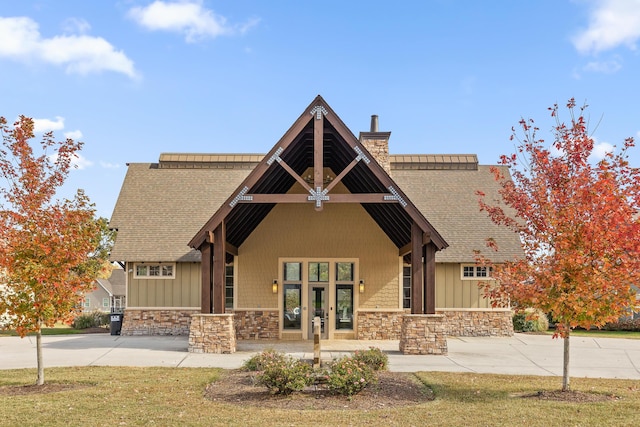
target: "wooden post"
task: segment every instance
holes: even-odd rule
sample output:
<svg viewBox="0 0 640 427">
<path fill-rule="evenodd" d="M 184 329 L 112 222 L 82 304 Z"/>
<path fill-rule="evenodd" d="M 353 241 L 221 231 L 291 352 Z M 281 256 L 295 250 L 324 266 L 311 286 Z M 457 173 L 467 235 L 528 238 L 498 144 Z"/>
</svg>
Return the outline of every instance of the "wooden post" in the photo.
<svg viewBox="0 0 640 427">
<path fill-rule="evenodd" d="M 313 320 L 314 345 L 314 351 L 313 368 L 319 368 L 321 363 L 321 347 L 320 343 L 321 329 L 321 321 L 320 317 L 316 316 Z"/>
<path fill-rule="evenodd" d="M 225 272 L 226 250 L 225 246 L 226 240 L 225 223 L 224 221 L 214 230 L 213 261 L 213 314 L 224 314 L 225 306 Z"/>
<path fill-rule="evenodd" d="M 425 295 L 425 301 L 424 305 L 426 314 L 435 314 L 435 270 L 436 265 L 435 261 L 436 247 L 434 243 L 430 242 L 425 246 L 424 251 L 425 268 L 424 271 Z"/>
<path fill-rule="evenodd" d="M 211 299 L 212 289 L 212 261 L 211 263 L 212 251 L 211 244 L 205 240 L 200 247 L 201 257 L 201 313 L 206 314 L 212 313 Z"/>
<path fill-rule="evenodd" d="M 411 233 L 411 243 L 412 247 L 411 254 L 412 279 L 411 286 L 411 314 L 424 314 L 423 305 L 423 268 L 422 253 L 423 255 L 422 231 L 417 223 L 413 221 Z"/>
</svg>

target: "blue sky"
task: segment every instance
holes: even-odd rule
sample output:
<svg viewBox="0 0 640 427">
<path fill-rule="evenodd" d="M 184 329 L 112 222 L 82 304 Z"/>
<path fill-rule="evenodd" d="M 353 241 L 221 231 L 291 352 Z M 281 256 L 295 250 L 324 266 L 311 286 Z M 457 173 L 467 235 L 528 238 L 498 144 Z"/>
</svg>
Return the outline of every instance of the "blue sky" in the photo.
<svg viewBox="0 0 640 427">
<path fill-rule="evenodd" d="M 161 152 L 264 153 L 272 147 L 315 96 L 320 93 L 355 134 L 368 129 L 371 114 L 379 114 L 380 131 L 391 131 L 390 153 L 477 153 L 482 164 L 495 164 L 501 154 L 513 153 L 510 131 L 522 116 L 536 119 L 543 132 L 552 127 L 546 108 L 574 96 L 579 103 L 587 102 L 598 147 L 605 150 L 631 136 L 640 139 L 640 51 L 640 0 L 499 0 L 348 1 L 136 0 L 104 1 L 68 0 L 3 0 L 0 4 L 0 114 L 12 122 L 20 114 L 35 118 L 40 130 L 54 130 L 59 140 L 67 135 L 85 142 L 77 168 L 71 173 L 67 188 L 85 188 L 101 216 L 110 216 L 129 162 L 155 162 Z M 640 166 L 640 150 L 631 152 L 631 165 Z"/>
</svg>

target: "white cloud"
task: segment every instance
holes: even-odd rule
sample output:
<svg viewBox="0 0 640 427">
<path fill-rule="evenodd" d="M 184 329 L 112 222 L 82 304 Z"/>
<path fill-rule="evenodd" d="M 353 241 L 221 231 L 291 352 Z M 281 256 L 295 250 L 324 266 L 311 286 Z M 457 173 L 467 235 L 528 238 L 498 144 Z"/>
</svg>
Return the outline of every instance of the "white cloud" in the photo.
<svg viewBox="0 0 640 427">
<path fill-rule="evenodd" d="M 215 38 L 219 36 L 246 32 L 258 23 L 259 19 L 251 19 L 247 23 L 239 25 L 229 25 L 225 17 L 216 14 L 211 10 L 204 7 L 201 0 L 194 0 L 168 1 L 157 0 L 145 7 L 135 7 L 129 10 L 128 16 L 141 26 L 153 31 L 165 31 L 183 33 L 187 42 L 192 43 L 208 38 Z"/>
<path fill-rule="evenodd" d="M 622 67 L 621 61 L 617 59 L 613 59 L 608 61 L 595 61 L 589 62 L 582 68 L 586 71 L 607 74 L 611 74 L 615 73 L 621 69 Z"/>
<path fill-rule="evenodd" d="M 595 143 L 589 159 L 592 162 L 597 162 L 603 159 L 606 155 L 613 152 L 615 147 L 611 144 L 606 142 L 600 143 Z"/>
<path fill-rule="evenodd" d="M 55 120 L 47 119 L 33 119 L 34 127 L 34 132 L 40 133 L 58 130 L 62 130 L 64 127 L 64 117 L 56 116 Z"/>
<path fill-rule="evenodd" d="M 75 140 L 73 141 L 78 141 L 83 135 L 81 131 L 79 130 L 74 130 L 76 131 L 72 131 L 64 132 L 63 134 L 65 138 L 69 138 Z"/>
<path fill-rule="evenodd" d="M 635 51 L 636 43 L 640 37 L 640 0 L 592 0 L 588 27 L 574 36 L 572 40 L 575 48 L 582 53 L 596 53 L 612 49 L 624 45 Z"/>
<path fill-rule="evenodd" d="M 85 20 L 81 18 L 69 18 L 64 21 L 63 25 L 63 29 L 65 33 L 78 34 L 85 34 L 91 29 L 91 25 Z"/>
<path fill-rule="evenodd" d="M 80 153 L 76 152 L 71 162 L 72 167 L 77 168 L 75 169 L 81 170 L 85 169 L 93 165 L 93 162 L 83 157 Z M 58 153 L 48 156 L 51 162 L 55 163 L 58 158 Z"/>
<path fill-rule="evenodd" d="M 78 169 L 81 170 L 85 169 L 93 165 L 93 162 L 88 160 L 80 154 L 76 153 L 74 158 L 71 163 L 74 166 Z"/>
<path fill-rule="evenodd" d="M 102 38 L 83 35 L 62 35 L 49 38 L 42 38 L 37 23 L 28 17 L 16 17 L 4 18 L 0 17 L 0 56 L 24 62 L 38 61 L 65 67 L 67 73 L 77 73 L 83 75 L 95 72 L 110 71 L 122 73 L 132 78 L 137 78 L 137 73 L 132 62 L 122 51 L 118 51 L 108 42 Z M 84 31 L 88 30 L 86 21 L 77 20 L 71 26 L 67 25 L 65 30 Z"/>
<path fill-rule="evenodd" d="M 121 165 L 102 161 L 99 162 L 99 163 L 102 168 L 109 169 L 117 169 L 121 167 Z"/>
</svg>

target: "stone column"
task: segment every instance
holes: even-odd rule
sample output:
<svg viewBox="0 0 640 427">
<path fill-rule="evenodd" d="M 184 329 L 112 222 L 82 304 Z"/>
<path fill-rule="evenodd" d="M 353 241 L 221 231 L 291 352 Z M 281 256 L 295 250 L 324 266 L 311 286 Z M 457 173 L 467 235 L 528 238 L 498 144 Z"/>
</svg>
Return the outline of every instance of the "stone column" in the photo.
<svg viewBox="0 0 640 427">
<path fill-rule="evenodd" d="M 407 314 L 403 316 L 402 323 L 399 349 L 403 354 L 422 355 L 445 355 L 448 353 L 446 337 L 446 319 L 444 315 L 438 314 Z"/>
<path fill-rule="evenodd" d="M 209 353 L 226 354 L 235 353 L 236 349 L 236 339 L 233 314 L 193 314 L 191 320 L 188 351 L 196 353 Z"/>
</svg>

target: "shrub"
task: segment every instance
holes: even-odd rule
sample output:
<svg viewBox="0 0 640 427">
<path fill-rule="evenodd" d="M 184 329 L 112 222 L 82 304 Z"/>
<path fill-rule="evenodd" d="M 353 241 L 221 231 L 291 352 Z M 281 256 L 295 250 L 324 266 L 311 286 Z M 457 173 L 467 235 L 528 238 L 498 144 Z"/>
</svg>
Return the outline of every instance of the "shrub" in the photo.
<svg viewBox="0 0 640 427">
<path fill-rule="evenodd" d="M 353 359 L 357 361 L 363 362 L 375 371 L 383 370 L 387 370 L 388 364 L 388 356 L 379 349 L 380 348 L 371 347 L 367 350 L 361 350 L 355 351 Z"/>
<path fill-rule="evenodd" d="M 377 380 L 374 370 L 365 362 L 349 357 L 344 357 L 332 362 L 330 371 L 325 373 L 329 390 L 339 394 L 351 396 L 359 392 L 371 383 Z"/>
<path fill-rule="evenodd" d="M 260 371 L 264 369 L 263 367 L 268 365 L 274 362 L 274 361 L 281 362 L 285 360 L 285 354 L 272 349 L 267 349 L 253 356 L 242 364 L 242 370 L 255 372 L 256 371 Z"/>
<path fill-rule="evenodd" d="M 549 321 L 545 313 L 538 309 L 528 308 L 522 312 L 516 313 L 513 317 L 513 326 L 515 331 L 522 332 L 543 332 L 549 329 Z"/>
<path fill-rule="evenodd" d="M 84 313 L 77 316 L 72 322 L 71 326 L 76 329 L 84 329 L 104 326 L 109 324 L 110 320 L 109 313 L 105 313 L 97 311 L 89 313 Z"/>
<path fill-rule="evenodd" d="M 620 319 L 616 322 L 612 322 L 605 325 L 602 329 L 613 331 L 631 331 L 640 332 L 640 317 L 635 318 L 628 316 L 630 317 L 625 317 Z"/>
<path fill-rule="evenodd" d="M 312 367 L 308 364 L 272 350 L 267 350 L 249 359 L 244 365 L 246 370 L 256 370 L 256 385 L 262 385 L 266 387 L 274 394 L 288 395 L 295 391 L 299 391 L 308 385 L 313 384 L 314 378 Z"/>
</svg>

